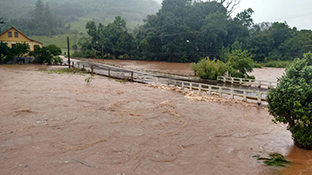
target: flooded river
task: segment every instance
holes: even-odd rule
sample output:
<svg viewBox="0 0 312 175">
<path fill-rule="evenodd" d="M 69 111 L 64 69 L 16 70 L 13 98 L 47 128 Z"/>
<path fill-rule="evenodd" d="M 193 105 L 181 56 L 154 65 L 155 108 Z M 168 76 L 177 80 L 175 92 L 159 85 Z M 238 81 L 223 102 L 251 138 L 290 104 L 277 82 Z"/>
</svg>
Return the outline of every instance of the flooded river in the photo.
<svg viewBox="0 0 312 175">
<path fill-rule="evenodd" d="M 271 123 L 272 118 L 265 108 L 261 108 L 251 103 L 224 99 L 202 93 L 196 93 L 170 88 L 118 81 L 104 77 L 96 76 L 92 78 L 91 84 L 87 84 L 85 80 L 89 75 L 65 74 L 48 74 L 37 69 L 47 69 L 43 66 L 2 66 L 0 68 L 0 156 L 0 174 L 23 174 L 27 175 L 56 174 L 79 174 L 138 175 L 148 174 L 153 175 L 167 175 L 172 174 L 187 175 L 194 174 L 198 175 L 215 174 L 277 174 L 281 173 L 296 174 L 299 169 L 309 172 L 310 152 L 294 148 L 290 133 L 286 129 L 285 125 Z M 286 156 L 295 163 L 288 169 L 265 167 L 263 163 L 252 157 L 258 155 L 265 157 L 274 152 L 278 152 Z"/>
<path fill-rule="evenodd" d="M 97 59 L 93 59 L 94 61 L 107 63 L 110 64 L 120 66 L 126 69 L 131 69 L 140 70 L 151 71 L 167 73 L 174 74 L 192 76 L 194 76 L 194 73 L 191 67 L 191 63 L 173 63 L 167 62 L 147 61 L 143 61 L 121 60 L 106 60 L 105 58 L 105 61 Z M 284 72 L 284 68 L 254 68 L 254 71 L 249 75 L 253 75 L 255 76 L 257 80 L 262 80 L 276 82 L 278 77 L 282 76 Z"/>
</svg>

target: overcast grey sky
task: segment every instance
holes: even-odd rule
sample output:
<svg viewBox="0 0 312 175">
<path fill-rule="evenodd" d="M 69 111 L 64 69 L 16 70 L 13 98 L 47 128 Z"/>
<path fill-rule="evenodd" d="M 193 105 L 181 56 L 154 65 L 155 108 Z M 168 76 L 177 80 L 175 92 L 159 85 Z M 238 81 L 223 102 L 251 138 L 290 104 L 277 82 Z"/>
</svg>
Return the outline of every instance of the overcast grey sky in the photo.
<svg viewBox="0 0 312 175">
<path fill-rule="evenodd" d="M 312 0 L 241 0 L 241 2 L 237 8 L 234 16 L 235 16 L 237 12 L 241 12 L 245 9 L 251 8 L 255 11 L 252 17 L 255 23 L 264 22 L 282 22 L 286 21 L 290 27 L 297 27 L 299 30 L 304 29 L 312 29 Z"/>
</svg>

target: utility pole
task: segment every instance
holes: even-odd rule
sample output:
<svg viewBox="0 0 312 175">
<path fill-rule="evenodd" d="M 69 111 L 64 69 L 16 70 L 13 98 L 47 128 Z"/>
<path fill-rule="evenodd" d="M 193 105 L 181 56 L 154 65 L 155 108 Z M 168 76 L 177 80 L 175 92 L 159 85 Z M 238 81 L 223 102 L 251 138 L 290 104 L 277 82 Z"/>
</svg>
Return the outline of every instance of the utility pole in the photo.
<svg viewBox="0 0 312 175">
<path fill-rule="evenodd" d="M 69 44 L 70 46 L 69 41 L 69 37 L 67 37 L 67 41 L 68 51 L 68 65 L 69 67 L 68 68 L 70 69 L 70 48 Z"/>
</svg>

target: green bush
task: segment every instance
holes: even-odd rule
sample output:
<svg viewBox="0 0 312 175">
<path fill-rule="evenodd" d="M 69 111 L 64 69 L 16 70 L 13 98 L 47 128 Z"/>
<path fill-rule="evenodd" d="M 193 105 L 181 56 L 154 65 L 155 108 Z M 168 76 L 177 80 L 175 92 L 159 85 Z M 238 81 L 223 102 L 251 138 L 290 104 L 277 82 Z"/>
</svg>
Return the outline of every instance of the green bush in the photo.
<svg viewBox="0 0 312 175">
<path fill-rule="evenodd" d="M 59 65 L 57 64 L 62 64 L 63 63 L 62 59 L 58 56 L 56 56 L 52 58 L 52 64 Z"/>
<path fill-rule="evenodd" d="M 284 75 L 278 80 L 278 84 L 276 88 L 270 90 L 267 98 L 269 111 L 271 115 L 275 116 L 275 122 L 280 122 L 288 124 L 288 128 L 291 132 L 294 140 L 294 143 L 299 146 L 305 148 L 312 148 L 312 53 L 304 54 L 304 59 L 296 59 L 290 66 L 286 68 L 286 75 Z"/>
<path fill-rule="evenodd" d="M 211 61 L 208 57 L 200 60 L 197 64 L 193 63 L 192 66 L 192 68 L 195 74 L 196 75 L 203 79 L 217 80 L 217 76 L 222 76 L 227 72 L 228 68 L 228 67 L 226 64 L 219 60 L 214 59 L 214 60 Z"/>
<path fill-rule="evenodd" d="M 53 56 L 57 56 L 62 54 L 62 50 L 57 46 L 53 44 L 51 44 L 45 47 L 50 51 L 50 52 Z"/>
</svg>

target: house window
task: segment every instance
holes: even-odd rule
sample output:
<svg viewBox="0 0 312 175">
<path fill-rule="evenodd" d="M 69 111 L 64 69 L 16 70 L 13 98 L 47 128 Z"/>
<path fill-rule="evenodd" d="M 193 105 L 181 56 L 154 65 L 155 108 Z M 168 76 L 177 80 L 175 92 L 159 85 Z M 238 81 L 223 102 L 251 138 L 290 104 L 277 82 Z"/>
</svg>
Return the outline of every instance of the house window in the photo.
<svg viewBox="0 0 312 175">
<path fill-rule="evenodd" d="M 8 32 L 8 37 L 12 37 L 12 32 Z"/>
<path fill-rule="evenodd" d="M 12 48 L 16 46 L 16 44 L 12 44 L 12 46 L 11 44 Z"/>
<path fill-rule="evenodd" d="M 18 38 L 18 32 L 14 32 L 14 37 L 17 38 Z"/>
</svg>

